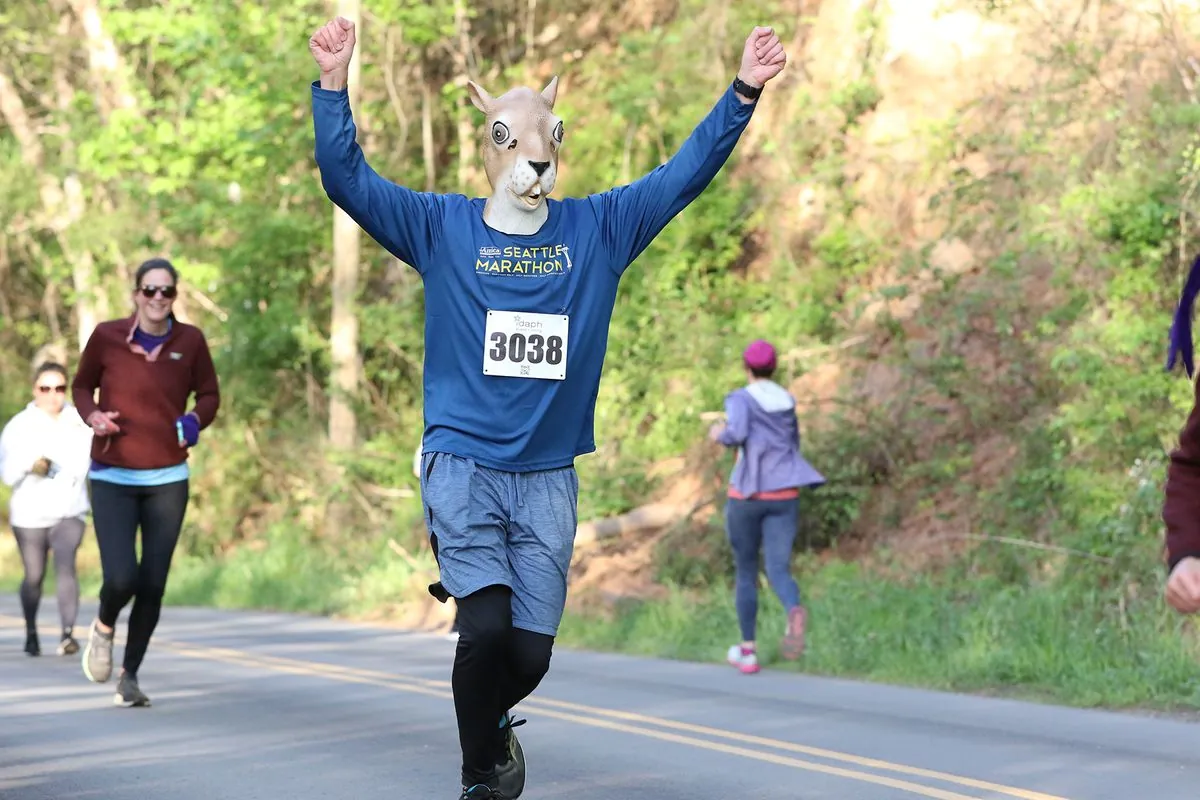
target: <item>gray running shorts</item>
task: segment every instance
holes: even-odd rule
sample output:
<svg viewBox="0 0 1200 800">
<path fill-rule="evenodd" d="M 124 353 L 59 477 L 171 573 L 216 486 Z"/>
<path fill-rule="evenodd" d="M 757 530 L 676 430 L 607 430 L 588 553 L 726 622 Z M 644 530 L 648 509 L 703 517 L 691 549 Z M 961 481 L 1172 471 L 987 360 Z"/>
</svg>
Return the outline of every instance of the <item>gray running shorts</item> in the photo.
<svg viewBox="0 0 1200 800">
<path fill-rule="evenodd" d="M 439 563 L 441 583 L 450 596 L 462 598 L 490 585 L 504 585 L 512 588 L 513 627 L 555 636 L 565 607 L 568 572 L 572 556 L 577 524 L 578 477 L 574 467 L 518 473 L 495 470 L 476 464 L 474 460 L 442 452 L 423 453 L 420 480 L 425 513 Z"/>
</svg>

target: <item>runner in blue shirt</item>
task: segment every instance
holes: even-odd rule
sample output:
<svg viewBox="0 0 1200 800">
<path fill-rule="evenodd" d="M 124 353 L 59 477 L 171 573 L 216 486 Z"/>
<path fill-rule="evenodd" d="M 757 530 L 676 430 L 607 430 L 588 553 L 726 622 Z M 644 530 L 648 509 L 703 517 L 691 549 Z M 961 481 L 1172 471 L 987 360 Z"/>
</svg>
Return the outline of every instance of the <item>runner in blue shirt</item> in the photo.
<svg viewBox="0 0 1200 800">
<path fill-rule="evenodd" d="M 378 243 L 421 275 L 425 293 L 424 437 L 419 483 L 441 580 L 430 588 L 441 599 L 456 598 L 461 632 L 452 679 L 463 762 L 461 800 L 513 800 L 524 790 L 525 766 L 510 710 L 535 689 L 547 671 L 563 608 L 576 528 L 577 479 L 574 458 L 595 451 L 593 417 L 618 283 L 627 268 L 670 221 L 703 191 L 726 161 L 750 119 L 763 85 L 781 72 L 787 58 L 773 29 L 758 27 L 748 37 L 737 76 L 674 157 L 634 183 L 582 198 L 551 200 L 565 124 L 554 112 L 557 77 L 539 93 L 520 86 L 496 98 L 472 81 L 469 98 L 485 117 L 484 165 L 494 194 L 488 199 L 413 191 L 382 178 L 368 165 L 356 137 L 346 86 L 356 34 L 352 22 L 339 17 L 317 31 L 309 42 L 321 76 L 312 86 L 316 157 L 326 194 Z"/>
</svg>

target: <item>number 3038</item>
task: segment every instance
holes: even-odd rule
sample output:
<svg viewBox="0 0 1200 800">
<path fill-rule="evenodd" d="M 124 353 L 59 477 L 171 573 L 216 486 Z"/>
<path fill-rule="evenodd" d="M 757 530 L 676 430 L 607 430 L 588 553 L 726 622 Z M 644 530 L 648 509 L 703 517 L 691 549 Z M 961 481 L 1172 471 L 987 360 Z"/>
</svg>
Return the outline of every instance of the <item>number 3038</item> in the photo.
<svg viewBox="0 0 1200 800">
<path fill-rule="evenodd" d="M 492 348 L 488 354 L 491 361 L 502 361 L 507 359 L 515 363 L 524 361 L 533 364 L 545 362 L 551 365 L 558 365 L 562 359 L 562 337 L 552 335 L 546 338 L 539 334 L 531 334 L 527 337 L 521 333 L 514 333 L 510 335 L 497 331 L 491 335 Z"/>
</svg>

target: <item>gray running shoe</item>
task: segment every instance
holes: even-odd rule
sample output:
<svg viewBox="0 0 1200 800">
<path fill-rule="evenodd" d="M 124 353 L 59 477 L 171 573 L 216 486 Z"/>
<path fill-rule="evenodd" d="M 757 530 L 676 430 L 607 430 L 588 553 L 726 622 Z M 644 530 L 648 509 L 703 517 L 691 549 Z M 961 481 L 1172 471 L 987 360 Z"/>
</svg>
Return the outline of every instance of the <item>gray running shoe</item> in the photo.
<svg viewBox="0 0 1200 800">
<path fill-rule="evenodd" d="M 82 665 L 85 676 L 92 682 L 101 683 L 108 681 L 111 676 L 112 668 L 112 653 L 115 631 L 107 635 L 100 632 L 95 622 L 93 622 L 82 658 Z"/>
<path fill-rule="evenodd" d="M 136 677 L 123 673 L 118 683 L 117 691 L 114 697 L 114 705 L 125 707 L 147 707 L 151 705 L 150 700 L 146 694 L 140 690 Z"/>
</svg>

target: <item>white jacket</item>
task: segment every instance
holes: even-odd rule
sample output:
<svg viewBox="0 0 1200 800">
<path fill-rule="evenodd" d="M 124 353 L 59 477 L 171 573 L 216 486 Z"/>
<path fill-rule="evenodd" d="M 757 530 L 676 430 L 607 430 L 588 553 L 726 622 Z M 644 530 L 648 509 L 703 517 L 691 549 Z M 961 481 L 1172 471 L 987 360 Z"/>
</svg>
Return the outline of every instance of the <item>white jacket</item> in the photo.
<svg viewBox="0 0 1200 800">
<path fill-rule="evenodd" d="M 69 402 L 56 420 L 31 403 L 11 419 L 0 434 L 0 479 L 13 488 L 9 510 L 10 525 L 19 527 L 40 528 L 53 526 L 63 519 L 86 516 L 90 509 L 86 479 L 90 464 L 90 455 L 93 433 Z M 55 471 L 44 478 L 29 471 L 40 457 L 49 458 Z"/>
</svg>

